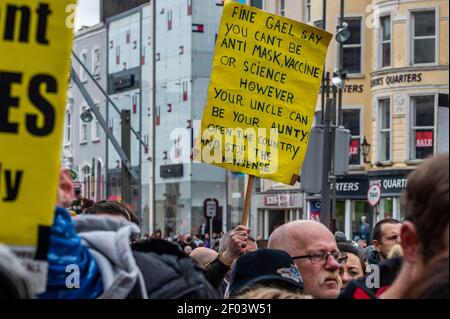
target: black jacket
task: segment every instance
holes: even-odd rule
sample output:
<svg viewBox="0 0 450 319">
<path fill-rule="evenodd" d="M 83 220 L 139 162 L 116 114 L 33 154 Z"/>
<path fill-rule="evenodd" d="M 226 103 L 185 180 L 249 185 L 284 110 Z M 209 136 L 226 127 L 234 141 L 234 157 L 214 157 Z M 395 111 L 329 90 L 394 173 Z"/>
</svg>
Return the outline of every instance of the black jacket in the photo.
<svg viewBox="0 0 450 319">
<path fill-rule="evenodd" d="M 211 285 L 205 277 L 202 268 L 196 264 L 194 260 L 184 254 L 177 245 L 163 240 L 150 239 L 137 242 L 132 245 L 133 253 L 137 264 L 143 275 L 149 299 L 216 299 L 220 298 L 219 294 Z"/>
<path fill-rule="evenodd" d="M 380 295 L 390 287 L 397 277 L 401 269 L 403 262 L 403 257 L 397 257 L 395 258 L 386 260 L 382 262 L 378 265 L 379 269 L 379 277 L 380 275 L 379 287 L 368 287 L 366 279 L 371 275 L 365 275 L 364 277 L 351 281 L 348 285 L 341 293 L 337 299 L 371 299 L 376 298 Z M 371 280 L 368 282 L 371 283 Z"/>
<path fill-rule="evenodd" d="M 378 251 L 377 251 L 374 249 L 370 254 L 368 257 L 367 261 L 370 266 L 370 264 L 375 265 L 379 265 L 380 263 L 380 259 Z"/>
</svg>

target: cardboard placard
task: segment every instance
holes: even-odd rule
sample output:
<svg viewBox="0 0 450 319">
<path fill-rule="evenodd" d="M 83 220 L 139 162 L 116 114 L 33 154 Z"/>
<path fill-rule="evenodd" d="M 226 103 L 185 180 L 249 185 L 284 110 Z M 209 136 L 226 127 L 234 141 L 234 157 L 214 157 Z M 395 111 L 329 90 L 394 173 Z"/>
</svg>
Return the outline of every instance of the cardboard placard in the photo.
<svg viewBox="0 0 450 319">
<path fill-rule="evenodd" d="M 207 102 L 202 119 L 201 132 L 196 141 L 194 152 L 194 159 L 231 170 L 288 184 L 295 184 L 306 152 L 327 51 L 332 35 L 318 28 L 231 1 L 225 1 L 219 32 L 217 39 Z"/>
<path fill-rule="evenodd" d="M 14 246 L 36 246 L 38 241 L 38 226 L 52 226 L 56 201 L 67 87 L 69 78 L 70 55 L 73 35 L 73 18 L 76 0 L 1 0 L 0 5 L 0 242 Z"/>
</svg>

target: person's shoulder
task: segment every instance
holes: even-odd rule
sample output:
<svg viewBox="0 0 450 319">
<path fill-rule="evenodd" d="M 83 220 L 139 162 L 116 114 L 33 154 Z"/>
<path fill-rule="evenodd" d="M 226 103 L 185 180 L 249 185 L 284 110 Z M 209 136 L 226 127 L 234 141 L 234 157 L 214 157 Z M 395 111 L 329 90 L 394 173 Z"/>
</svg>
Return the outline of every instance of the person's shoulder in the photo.
<svg viewBox="0 0 450 319">
<path fill-rule="evenodd" d="M 348 283 L 348 284 L 346 288 L 339 294 L 338 299 L 378 299 L 375 293 L 374 293 L 364 285 L 364 281 L 358 280 L 353 280 Z"/>
<path fill-rule="evenodd" d="M 181 248 L 178 244 L 174 242 L 170 242 L 166 240 L 160 239 L 148 238 L 150 239 L 145 239 L 134 242 L 131 247 L 133 251 L 140 252 L 149 252 L 154 253 L 160 255 L 164 254 L 176 256 L 182 258 L 188 257 L 184 253 Z"/>
</svg>

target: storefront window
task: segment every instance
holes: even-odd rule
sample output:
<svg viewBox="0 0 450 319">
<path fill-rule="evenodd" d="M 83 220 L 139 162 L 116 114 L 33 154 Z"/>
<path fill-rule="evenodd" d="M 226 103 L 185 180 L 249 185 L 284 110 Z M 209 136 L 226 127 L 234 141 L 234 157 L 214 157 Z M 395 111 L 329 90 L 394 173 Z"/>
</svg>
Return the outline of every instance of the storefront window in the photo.
<svg viewBox="0 0 450 319">
<path fill-rule="evenodd" d="M 385 219 L 394 218 L 393 203 L 393 198 L 385 198 L 380 201 L 380 205 L 379 220 Z"/>
<path fill-rule="evenodd" d="M 269 235 L 278 227 L 286 223 L 286 210 L 270 210 L 269 213 L 268 223 L 269 229 Z"/>
<path fill-rule="evenodd" d="M 337 201 L 336 204 L 336 214 L 335 231 L 340 231 L 345 232 L 345 201 Z"/>
<path fill-rule="evenodd" d="M 360 200 L 358 201 L 352 201 L 352 240 L 355 236 L 359 236 L 361 238 L 366 238 L 367 243 L 370 244 L 370 239 L 371 238 L 367 239 L 368 235 L 370 238 L 370 236 L 364 228 L 362 221 L 364 216 L 367 223 L 370 223 L 368 218 L 369 214 L 369 208 L 367 202 L 364 200 Z"/>
</svg>

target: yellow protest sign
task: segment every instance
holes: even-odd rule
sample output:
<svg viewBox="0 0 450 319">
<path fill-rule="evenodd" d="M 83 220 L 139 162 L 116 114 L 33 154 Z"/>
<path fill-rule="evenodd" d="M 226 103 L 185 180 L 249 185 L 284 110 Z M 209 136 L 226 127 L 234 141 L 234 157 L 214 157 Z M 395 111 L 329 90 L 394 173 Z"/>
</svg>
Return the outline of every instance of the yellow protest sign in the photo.
<svg viewBox="0 0 450 319">
<path fill-rule="evenodd" d="M 224 5 L 220 27 L 217 39 L 207 102 L 202 119 L 200 135 L 197 139 L 194 154 L 195 159 L 224 168 L 278 181 L 287 184 L 295 184 L 306 152 L 321 80 L 326 54 L 332 35 L 320 29 L 289 19 L 264 12 L 255 8 L 229 1 Z"/>
<path fill-rule="evenodd" d="M 36 246 L 38 235 L 38 226 L 52 226 L 56 200 L 63 126 L 73 33 L 72 19 L 76 0 L 1 0 L 0 5 L 0 242 L 10 245 L 23 246 Z"/>
</svg>

